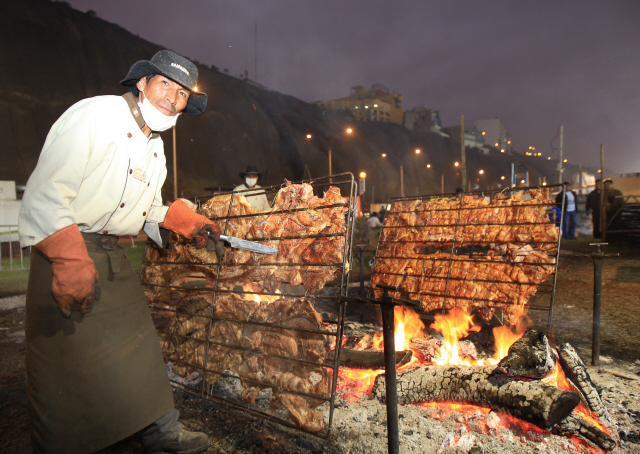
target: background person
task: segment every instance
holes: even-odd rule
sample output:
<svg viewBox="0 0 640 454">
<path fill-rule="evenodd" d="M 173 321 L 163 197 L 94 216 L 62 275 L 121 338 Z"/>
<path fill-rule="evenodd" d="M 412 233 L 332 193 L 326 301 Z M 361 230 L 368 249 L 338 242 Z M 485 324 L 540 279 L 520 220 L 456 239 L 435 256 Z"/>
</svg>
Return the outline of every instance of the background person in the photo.
<svg viewBox="0 0 640 454">
<path fill-rule="evenodd" d="M 571 184 L 568 182 L 564 182 L 565 190 L 564 195 L 564 213 L 562 230 L 564 239 L 575 239 L 575 231 L 577 224 L 577 196 L 576 192 L 571 190 Z M 562 209 L 562 198 L 563 192 L 560 192 L 556 197 L 556 206 Z"/>
<path fill-rule="evenodd" d="M 100 96 L 82 100 L 70 107 L 52 126 L 25 191 L 18 220 L 21 246 L 33 246 L 26 301 L 26 344 L 27 392 L 32 424 L 33 452 L 69 454 L 96 452 L 137 432 L 147 453 L 207 451 L 209 440 L 204 433 L 187 432 L 180 423 L 153 320 L 143 291 L 123 248 L 117 244 L 118 236 L 136 235 L 143 226 L 149 237 L 162 246 L 159 226 L 178 233 L 205 247 L 205 230 L 218 240 L 219 232 L 215 225 L 177 200 L 168 207 L 162 205 L 161 190 L 167 173 L 162 139 L 157 132 L 172 128 L 182 111 L 194 116 L 204 112 L 208 95 L 195 91 L 199 71 L 192 62 L 166 49 L 155 54 L 150 61 L 137 61 L 121 83 L 132 92 L 122 96 Z"/>
<path fill-rule="evenodd" d="M 606 221 L 608 225 L 616 216 L 621 207 L 624 205 L 624 198 L 623 194 L 620 190 L 613 188 L 613 183 L 611 179 L 605 179 L 604 182 L 604 197 L 606 216 Z"/>
<path fill-rule="evenodd" d="M 262 187 L 256 183 L 262 177 L 262 173 L 259 173 L 256 166 L 247 166 L 246 172 L 240 172 L 239 175 L 244 181 L 244 183 L 234 188 L 233 192 L 244 191 L 250 189 L 259 189 Z M 249 204 L 261 211 L 269 210 L 271 207 L 265 194 L 264 190 L 260 191 L 256 191 L 246 192 L 241 195 L 245 196 Z"/>
<path fill-rule="evenodd" d="M 601 238 L 601 227 L 600 229 L 601 213 L 600 205 L 602 186 L 602 180 L 598 178 L 595 182 L 595 189 L 588 194 L 586 202 L 586 212 L 591 213 L 593 234 L 594 238 Z"/>
</svg>

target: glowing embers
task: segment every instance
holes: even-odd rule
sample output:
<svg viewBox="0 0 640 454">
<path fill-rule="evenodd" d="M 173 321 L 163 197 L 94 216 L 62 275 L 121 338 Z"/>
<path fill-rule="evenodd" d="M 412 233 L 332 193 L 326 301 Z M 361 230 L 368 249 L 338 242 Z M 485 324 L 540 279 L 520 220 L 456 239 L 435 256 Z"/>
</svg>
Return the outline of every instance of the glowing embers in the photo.
<svg viewBox="0 0 640 454">
<path fill-rule="evenodd" d="M 372 370 L 374 369 L 358 369 L 342 367 L 340 369 L 337 385 L 337 391 L 341 398 L 350 402 L 359 402 L 363 397 L 371 395 L 372 389 L 376 378 L 379 374 L 384 373 L 384 369 Z"/>
</svg>

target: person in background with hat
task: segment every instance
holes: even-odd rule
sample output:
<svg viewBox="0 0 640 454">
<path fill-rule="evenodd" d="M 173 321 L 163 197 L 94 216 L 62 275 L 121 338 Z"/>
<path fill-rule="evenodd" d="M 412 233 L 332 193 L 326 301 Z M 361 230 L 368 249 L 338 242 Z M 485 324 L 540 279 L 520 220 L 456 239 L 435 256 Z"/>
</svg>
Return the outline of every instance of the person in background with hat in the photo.
<svg viewBox="0 0 640 454">
<path fill-rule="evenodd" d="M 262 187 L 256 183 L 263 176 L 258 171 L 256 166 L 247 166 L 246 172 L 240 172 L 239 175 L 244 181 L 244 183 L 238 186 L 233 189 L 234 192 L 242 191 L 246 191 L 250 189 L 259 189 Z M 249 204 L 261 211 L 269 210 L 271 207 L 265 194 L 264 190 L 260 191 L 256 191 L 244 192 L 242 193 L 246 198 Z"/>
<path fill-rule="evenodd" d="M 158 133 L 174 126 L 182 111 L 194 116 L 205 112 L 207 95 L 197 91 L 198 70 L 192 62 L 166 49 L 155 54 L 151 60 L 134 63 L 122 84 L 131 92 L 121 96 L 99 96 L 74 103 L 52 126 L 25 191 L 18 220 L 21 246 L 33 246 L 26 300 L 27 389 L 32 425 L 32 445 L 35 453 L 92 453 L 137 433 L 147 453 L 199 453 L 208 450 L 207 434 L 185 431 L 178 416 L 154 324 L 139 280 L 132 270 L 123 248 L 117 244 L 118 236 L 136 235 L 142 227 L 151 239 L 162 246 L 159 228 L 163 227 L 195 241 L 198 248 L 206 246 L 206 233 L 219 240 L 219 229 L 208 219 L 197 214 L 179 200 L 165 207 L 160 192 L 167 173 L 162 139 Z"/>
<path fill-rule="evenodd" d="M 602 179 L 595 179 L 595 189 L 588 194 L 586 201 L 586 211 L 587 213 L 591 212 L 592 222 L 592 231 L 594 238 L 600 238 L 602 237 L 600 224 L 601 220 L 601 211 L 600 206 L 602 186 Z"/>
</svg>

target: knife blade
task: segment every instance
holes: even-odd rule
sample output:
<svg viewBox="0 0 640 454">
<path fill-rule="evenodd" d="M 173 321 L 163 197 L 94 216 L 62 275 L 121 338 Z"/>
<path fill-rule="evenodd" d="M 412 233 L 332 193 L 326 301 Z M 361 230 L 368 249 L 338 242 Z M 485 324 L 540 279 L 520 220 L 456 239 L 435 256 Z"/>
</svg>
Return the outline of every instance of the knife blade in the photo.
<svg viewBox="0 0 640 454">
<path fill-rule="evenodd" d="M 277 254 L 279 250 L 259 243 L 246 240 L 235 237 L 223 235 L 220 235 L 220 240 L 224 241 L 230 244 L 231 247 L 250 251 L 265 254 Z M 208 243 L 207 250 L 215 251 L 215 244 L 212 238 L 208 238 Z"/>
</svg>

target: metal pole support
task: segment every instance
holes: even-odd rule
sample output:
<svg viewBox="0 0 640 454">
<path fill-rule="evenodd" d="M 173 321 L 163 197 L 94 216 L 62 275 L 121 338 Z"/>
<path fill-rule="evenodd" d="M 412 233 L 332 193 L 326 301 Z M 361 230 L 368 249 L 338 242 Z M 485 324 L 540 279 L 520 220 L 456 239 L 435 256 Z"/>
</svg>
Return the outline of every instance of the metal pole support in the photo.
<svg viewBox="0 0 640 454">
<path fill-rule="evenodd" d="M 594 263 L 594 294 L 593 317 L 592 353 L 592 365 L 599 366 L 601 329 L 601 302 L 602 280 L 602 264 L 603 258 L 602 253 L 599 254 L 595 253 L 592 256 Z"/>
<path fill-rule="evenodd" d="M 383 336 L 385 371 L 386 397 L 387 415 L 388 449 L 389 454 L 399 454 L 399 438 L 398 419 L 397 396 L 396 368 L 395 359 L 394 322 L 394 305 L 392 299 L 389 295 L 388 288 L 385 287 L 381 307 L 383 327 Z"/>
<path fill-rule="evenodd" d="M 590 243 L 591 246 L 596 246 L 597 250 L 592 252 L 591 256 L 594 262 L 594 295 L 593 316 L 592 339 L 592 365 L 599 366 L 601 331 L 601 306 L 602 284 L 602 270 L 603 258 L 606 256 L 619 256 L 619 254 L 604 254 L 599 247 L 609 244 L 607 243 Z"/>
</svg>

